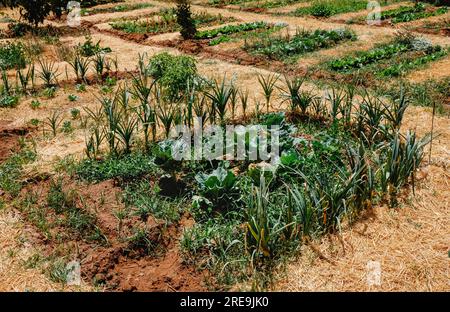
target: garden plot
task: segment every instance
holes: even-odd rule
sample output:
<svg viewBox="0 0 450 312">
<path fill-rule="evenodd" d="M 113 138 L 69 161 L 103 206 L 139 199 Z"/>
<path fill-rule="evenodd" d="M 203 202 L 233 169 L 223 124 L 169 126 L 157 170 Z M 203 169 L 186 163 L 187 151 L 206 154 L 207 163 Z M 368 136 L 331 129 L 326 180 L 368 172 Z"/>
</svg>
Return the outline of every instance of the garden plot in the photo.
<svg viewBox="0 0 450 312">
<path fill-rule="evenodd" d="M 370 50 L 356 53 L 355 55 L 346 57 L 328 62 L 326 66 L 329 70 L 346 75 L 357 76 L 362 75 L 363 79 L 369 79 L 365 82 L 371 81 L 374 78 L 382 79 L 388 77 L 397 77 L 402 76 L 409 72 L 448 55 L 448 50 L 438 45 L 434 46 L 429 42 L 421 38 L 398 35 L 398 37 L 393 41 Z"/>
<path fill-rule="evenodd" d="M 175 32 L 179 31 L 179 27 L 176 21 L 176 17 L 173 9 L 161 9 L 160 11 L 154 13 L 146 19 L 115 21 L 108 24 L 103 24 L 97 25 L 97 28 L 101 30 L 110 30 L 120 34 L 141 35 L 145 35 L 145 37 L 158 34 Z M 234 18 L 230 18 L 219 15 L 209 14 L 204 11 L 194 15 L 195 22 L 198 27 L 203 27 L 225 23 L 234 21 Z"/>
<path fill-rule="evenodd" d="M 92 11 L 90 13 L 86 13 L 82 15 L 81 20 L 86 22 L 95 23 L 105 23 L 103 22 L 119 19 L 136 19 L 147 16 L 151 15 L 160 10 L 160 8 L 149 4 L 149 6 L 126 11 L 115 10 L 108 8 L 108 10 L 105 9 Z M 129 7 L 133 7 L 130 3 Z M 134 7 L 138 7 L 137 3 Z"/>
<path fill-rule="evenodd" d="M 367 1 L 361 0 L 334 0 L 325 2 L 320 0 L 314 0 L 310 2 L 310 6 L 301 7 L 292 12 L 293 15 L 298 16 L 310 16 L 318 18 L 328 18 L 335 15 L 345 13 L 365 10 L 367 7 Z M 388 5 L 396 2 L 400 2 L 402 0 L 391 0 L 389 1 L 383 1 L 380 5 Z"/>
<path fill-rule="evenodd" d="M 428 19 L 427 21 L 423 22 L 418 25 L 410 25 L 406 26 L 408 30 L 436 35 L 440 35 L 449 37 L 450 35 L 450 16 L 445 16 L 447 17 L 440 17 L 432 19 Z"/>
<path fill-rule="evenodd" d="M 248 11 L 258 13 L 271 12 L 276 12 L 276 9 L 280 8 L 297 6 L 305 5 L 309 1 L 303 0 L 268 0 L 266 1 L 262 1 L 244 2 L 237 7 L 241 10 Z"/>
<path fill-rule="evenodd" d="M 155 6 L 154 5 L 150 3 L 142 3 L 128 4 L 124 3 L 126 4 L 121 4 L 113 6 L 103 7 L 98 7 L 90 9 L 86 8 L 81 10 L 81 15 L 83 16 L 87 16 L 97 14 L 107 13 L 126 12 L 143 9 L 151 7 Z"/>
<path fill-rule="evenodd" d="M 378 77 L 378 72 L 389 73 L 388 78 L 415 72 L 427 73 L 426 63 L 447 68 L 449 39 L 438 36 L 395 38 L 393 28 L 352 25 L 341 31 L 342 24 L 312 19 L 237 12 L 208 7 L 208 14 L 236 18 L 234 23 L 199 28 L 196 40 L 177 41 L 173 33 L 156 35 L 143 41 L 92 30 L 91 36 L 60 36 L 47 43 L 32 63 L 27 57 L 23 67 L 13 46 L 0 56 L 7 66 L 1 87 L 1 96 L 14 102 L 0 109 L 0 128 L 8 123 L 7 139 L 0 134 L 0 143 L 13 147 L 13 152 L 0 148 L 0 219 L 2 236 L 15 231 L 2 223 L 12 211 L 20 215 L 32 236 L 39 238 L 33 243 L 47 247 L 23 258 L 32 271 L 21 270 L 29 279 L 39 271 L 44 282 L 31 289 L 56 289 L 53 283 L 64 284 L 64 265 L 75 256 L 82 261 L 82 279 L 90 287 L 102 290 L 198 291 L 211 290 L 270 290 L 274 279 L 282 278 L 284 263 L 300 253 L 300 262 L 288 268 L 295 273 L 277 287 L 284 289 L 374 290 L 363 284 L 366 261 L 375 255 L 386 254 L 382 290 L 446 289 L 446 230 L 448 226 L 448 176 L 450 133 L 446 115 L 435 116 L 435 129 L 441 134 L 428 164 L 427 156 L 431 115 L 430 108 L 410 106 L 437 103 L 440 115 L 444 96 L 449 97 L 450 80 L 443 79 L 418 85 L 400 85 L 397 79 L 386 79 L 386 86 L 379 83 L 374 89 L 330 75 L 319 81 L 296 71 L 297 66 L 313 67 L 319 60 L 343 75 L 366 69 Z M 268 165 L 251 159 L 176 161 L 170 149 L 178 143 L 168 132 L 177 123 L 192 127 L 196 116 L 205 124 L 232 124 L 274 126 L 281 128 L 281 165 L 274 172 L 264 170 Z M 248 59 L 265 58 L 257 67 L 233 64 L 232 49 L 244 51 Z M 21 289 L 20 281 L 7 276 L 8 285 L 0 284 L 0 289 Z M 187 46 L 200 42 L 204 51 L 193 57 Z M 35 85 L 26 73 L 34 61 L 36 66 Z M 324 255 L 329 262 L 318 260 L 305 273 L 304 264 Z M 411 257 L 410 249 L 422 245 L 423 255 Z M 33 135 L 16 142 L 19 128 Z M 245 140 L 243 145 L 261 147 L 265 142 Z M 344 56 L 347 48 L 366 51 Z M 170 48 L 161 43 L 166 35 L 173 44 Z M 307 64 L 291 64 L 299 55 Z M 433 224 L 425 216 L 433 206 Z M 269 63 L 283 63 L 282 71 Z M 206 7 L 194 6 L 198 15 Z M 0 262 L 8 252 L 0 250 Z M 307 285 L 298 285 L 297 275 Z M 372 221 L 374 211 L 379 221 Z M 349 277 L 343 285 L 342 276 Z"/>
<path fill-rule="evenodd" d="M 397 7 L 390 9 L 386 9 L 381 12 L 381 25 L 393 25 L 400 24 L 409 25 L 406 24 L 417 20 L 426 19 L 432 17 L 440 16 L 448 13 L 449 9 L 444 6 L 438 7 L 423 3 L 419 2 L 413 5 L 410 4 L 406 5 L 401 5 Z M 359 17 L 361 18 L 352 19 L 348 20 L 349 23 L 353 23 L 357 22 L 361 23 L 366 22 L 366 17 Z"/>
</svg>

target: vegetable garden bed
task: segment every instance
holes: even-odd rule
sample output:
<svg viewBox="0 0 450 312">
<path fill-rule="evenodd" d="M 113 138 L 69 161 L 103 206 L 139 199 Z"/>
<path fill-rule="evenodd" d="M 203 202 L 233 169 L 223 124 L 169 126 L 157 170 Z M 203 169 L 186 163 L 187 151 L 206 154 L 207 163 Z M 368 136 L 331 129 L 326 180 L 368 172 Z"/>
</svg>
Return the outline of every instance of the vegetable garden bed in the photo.
<svg viewBox="0 0 450 312">
<path fill-rule="evenodd" d="M 385 77 L 400 76 L 412 70 L 420 67 L 428 63 L 441 58 L 447 55 L 449 51 L 439 46 L 432 46 L 430 43 L 419 38 L 407 37 L 398 37 L 391 43 L 385 44 L 367 51 L 359 52 L 354 55 L 331 61 L 327 63 L 327 67 L 333 71 L 344 73 L 351 73 L 356 71 L 360 73 L 364 72 L 372 74 L 379 77 Z"/>
<path fill-rule="evenodd" d="M 128 21 L 121 21 L 111 22 L 110 24 L 113 29 L 132 34 L 158 34 L 179 31 L 180 28 L 176 20 L 176 14 L 174 9 L 163 9 L 158 13 L 152 14 L 150 18 L 146 20 Z M 234 18 L 229 18 L 219 15 L 215 15 L 204 12 L 196 14 L 192 15 L 196 25 L 205 27 L 234 21 Z"/>
<path fill-rule="evenodd" d="M 154 5 L 150 3 L 136 3 L 134 4 L 121 4 L 116 6 L 110 7 L 104 7 L 88 9 L 82 9 L 81 11 L 81 15 L 84 16 L 99 14 L 106 13 L 125 12 L 149 8 L 153 7 Z"/>
</svg>

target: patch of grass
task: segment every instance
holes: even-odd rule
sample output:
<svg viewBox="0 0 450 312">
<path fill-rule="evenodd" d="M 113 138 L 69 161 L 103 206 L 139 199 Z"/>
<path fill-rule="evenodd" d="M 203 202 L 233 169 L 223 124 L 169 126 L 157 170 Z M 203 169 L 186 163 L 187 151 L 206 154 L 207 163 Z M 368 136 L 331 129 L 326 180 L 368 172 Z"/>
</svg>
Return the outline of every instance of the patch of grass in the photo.
<svg viewBox="0 0 450 312">
<path fill-rule="evenodd" d="M 51 262 L 46 270 L 46 272 L 51 281 L 55 282 L 56 283 L 66 284 L 67 282 L 68 274 L 70 273 L 66 266 L 66 262 L 62 259 L 58 259 L 56 260 Z"/>
<path fill-rule="evenodd" d="M 152 175 L 158 172 L 158 168 L 155 164 L 152 156 L 145 155 L 137 152 L 123 157 L 109 157 L 101 161 L 87 159 L 82 161 L 75 170 L 78 177 L 91 182 L 97 182 L 110 179 L 129 180 L 136 179 L 148 175 Z"/>
<path fill-rule="evenodd" d="M 430 17 L 444 14 L 448 12 L 448 7 L 443 7 L 435 9 L 420 2 L 417 2 L 414 6 L 410 7 L 404 6 L 394 9 L 385 11 L 382 12 L 381 17 L 382 20 L 389 20 L 393 23 L 402 23 Z"/>
<path fill-rule="evenodd" d="M 127 21 L 118 21 L 110 23 L 111 28 L 129 33 L 148 34 L 155 34 L 179 31 L 181 28 L 177 22 L 176 9 L 163 9 L 158 13 L 151 16 L 149 20 Z M 204 12 L 193 14 L 194 23 L 198 26 L 210 26 L 216 24 L 220 24 L 233 21 L 235 19 L 224 17 L 220 15 L 215 15 Z M 153 18 L 157 16 L 160 18 Z"/>
<path fill-rule="evenodd" d="M 16 69 L 20 69 L 25 68 L 27 61 L 26 63 L 25 49 L 23 44 L 19 42 L 20 43 L 11 42 L 7 42 L 0 45 L 0 69 L 5 70 L 16 68 Z"/>
<path fill-rule="evenodd" d="M 0 189 L 14 197 L 18 195 L 23 185 L 21 180 L 22 170 L 22 166 L 35 160 L 36 158 L 36 153 L 28 147 L 23 147 L 19 152 L 14 154 L 10 157 L 4 162 L 0 164 Z"/>
<path fill-rule="evenodd" d="M 129 4 L 125 3 L 126 4 L 121 4 L 111 7 L 101 7 L 90 9 L 83 9 L 82 8 L 81 13 L 83 16 L 99 14 L 106 13 L 125 12 L 137 10 L 147 8 L 153 7 L 154 5 L 150 3 L 134 3 Z"/>
<path fill-rule="evenodd" d="M 95 55 L 99 53 L 108 53 L 112 52 L 111 48 L 107 47 L 101 47 L 100 44 L 100 40 L 96 43 L 94 44 L 90 35 L 89 35 L 85 37 L 85 41 L 84 43 L 77 46 L 77 50 L 80 54 L 82 56 L 86 57 L 90 57 Z"/>
<path fill-rule="evenodd" d="M 123 198 L 126 205 L 134 208 L 133 213 L 140 217 L 143 221 L 147 221 L 147 219 L 151 214 L 158 219 L 164 220 L 166 223 L 170 224 L 178 221 L 183 211 L 183 204 L 186 205 L 183 199 L 176 199 L 164 198 L 159 195 L 158 187 L 145 180 L 136 182 L 126 185 L 123 194 Z"/>
<path fill-rule="evenodd" d="M 93 214 L 88 212 L 85 206 L 80 208 L 77 203 L 84 203 L 82 197 L 74 190 L 66 191 L 63 185 L 63 180 L 61 179 L 51 180 L 49 190 L 47 194 L 47 206 L 57 214 L 63 216 L 61 223 L 69 229 L 75 234 L 80 236 L 82 238 L 91 241 L 97 241 L 103 243 L 104 241 L 104 237 L 100 230 L 96 225 L 96 218 Z"/>
</svg>

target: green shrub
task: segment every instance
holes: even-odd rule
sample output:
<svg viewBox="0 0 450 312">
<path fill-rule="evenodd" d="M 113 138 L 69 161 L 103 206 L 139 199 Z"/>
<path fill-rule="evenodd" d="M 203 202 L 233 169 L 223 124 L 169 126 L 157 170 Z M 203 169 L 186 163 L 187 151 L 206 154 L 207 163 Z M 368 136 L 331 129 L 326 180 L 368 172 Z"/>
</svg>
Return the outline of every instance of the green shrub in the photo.
<svg viewBox="0 0 450 312">
<path fill-rule="evenodd" d="M 155 172 L 157 169 L 152 157 L 137 153 L 133 153 L 124 157 L 110 157 L 101 161 L 88 159 L 84 160 L 77 166 L 76 173 L 81 178 L 93 182 L 106 180 L 116 178 L 114 179 L 128 180 L 135 179 Z"/>
<path fill-rule="evenodd" d="M 87 57 L 94 56 L 95 54 L 102 53 L 109 53 L 113 51 L 108 47 L 101 47 L 100 44 L 100 40 L 96 43 L 94 44 L 90 35 L 89 35 L 85 37 L 85 42 L 81 45 L 80 43 L 77 48 L 77 49 L 82 56 Z"/>
<path fill-rule="evenodd" d="M 169 95 L 173 100 L 177 98 L 188 88 L 188 83 L 193 81 L 197 76 L 197 71 L 196 62 L 192 57 L 186 56 L 173 56 L 167 53 L 161 53 L 151 58 L 149 66 L 151 76 L 155 79 L 157 79 L 161 85 L 167 88 Z"/>
<path fill-rule="evenodd" d="M 356 36 L 351 30 L 344 29 L 331 30 L 333 31 L 321 30 L 316 30 L 312 32 L 304 30 L 302 31 L 298 31 L 294 36 L 278 37 L 269 37 L 264 40 L 259 40 L 246 45 L 245 49 L 256 54 L 260 54 L 265 55 L 272 59 L 285 59 L 286 57 L 299 55 L 317 50 L 331 47 L 348 40 L 355 40 Z"/>
</svg>

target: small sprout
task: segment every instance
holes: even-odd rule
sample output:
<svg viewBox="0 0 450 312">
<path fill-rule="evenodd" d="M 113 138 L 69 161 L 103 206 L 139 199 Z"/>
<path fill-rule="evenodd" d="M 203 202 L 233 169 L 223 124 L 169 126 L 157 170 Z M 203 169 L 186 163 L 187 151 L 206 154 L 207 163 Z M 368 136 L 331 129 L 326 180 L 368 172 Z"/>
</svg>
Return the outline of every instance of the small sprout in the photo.
<svg viewBox="0 0 450 312">
<path fill-rule="evenodd" d="M 55 97 L 56 89 L 55 87 L 48 87 L 43 90 L 43 95 L 48 98 L 51 98 Z"/>
<path fill-rule="evenodd" d="M 77 84 L 76 87 L 76 91 L 81 92 L 85 92 L 86 90 L 86 85 L 84 84 Z"/>
<path fill-rule="evenodd" d="M 33 100 L 30 105 L 30 106 L 33 110 L 38 109 L 41 105 L 40 101 L 38 100 Z"/>
<path fill-rule="evenodd" d="M 111 87 L 109 86 L 105 86 L 107 85 L 103 86 L 102 86 L 100 91 L 105 94 L 110 93 L 113 91 Z"/>
<path fill-rule="evenodd" d="M 116 78 L 108 77 L 105 80 L 105 84 L 110 87 L 115 86 L 117 84 L 117 80 Z"/>
<path fill-rule="evenodd" d="M 74 119 L 74 120 L 79 118 L 80 116 L 80 110 L 76 108 L 72 108 L 70 112 L 72 119 Z"/>
<path fill-rule="evenodd" d="M 38 126 L 40 122 L 40 121 L 41 120 L 37 119 L 34 118 L 30 120 L 29 123 L 33 126 Z"/>
<path fill-rule="evenodd" d="M 74 131 L 72 130 L 74 130 L 70 121 L 64 121 L 62 127 L 62 131 L 65 133 L 70 133 Z"/>
<path fill-rule="evenodd" d="M 71 94 L 69 95 L 68 96 L 69 101 L 73 102 L 78 100 L 80 98 L 76 95 Z"/>
</svg>

